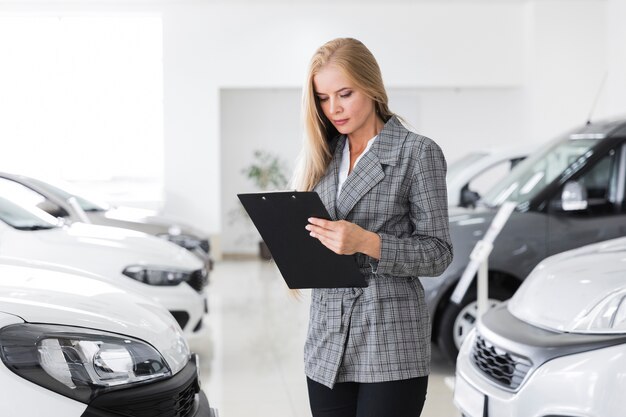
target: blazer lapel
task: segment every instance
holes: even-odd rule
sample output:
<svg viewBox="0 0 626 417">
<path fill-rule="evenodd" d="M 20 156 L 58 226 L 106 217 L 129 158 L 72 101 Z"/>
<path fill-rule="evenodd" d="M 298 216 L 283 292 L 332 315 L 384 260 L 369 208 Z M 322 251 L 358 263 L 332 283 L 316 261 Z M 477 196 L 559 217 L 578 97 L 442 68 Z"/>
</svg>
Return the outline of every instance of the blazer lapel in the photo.
<svg viewBox="0 0 626 417">
<path fill-rule="evenodd" d="M 332 159 L 327 169 L 326 174 L 320 181 L 315 188 L 328 211 L 331 218 L 331 220 L 337 220 L 336 205 L 336 198 L 339 172 L 339 168 L 341 161 L 341 157 L 346 138 L 342 136 L 339 139 L 335 147 Z"/>
<path fill-rule="evenodd" d="M 384 179 L 385 175 L 382 165 L 396 165 L 403 142 L 408 132 L 394 115 L 385 125 L 372 145 L 371 149 L 364 155 L 353 170 L 348 176 L 337 199 L 336 206 L 336 213 L 339 219 L 345 219 L 354 206 L 377 184 Z M 341 160 L 341 155 L 335 154 L 334 160 Z M 338 176 L 338 171 L 335 175 L 335 194 Z"/>
<path fill-rule="evenodd" d="M 340 219 L 345 219 L 356 203 L 370 190 L 384 178 L 384 172 L 378 156 L 370 150 L 361 159 L 353 170 L 348 176 L 337 199 L 337 214 Z"/>
</svg>

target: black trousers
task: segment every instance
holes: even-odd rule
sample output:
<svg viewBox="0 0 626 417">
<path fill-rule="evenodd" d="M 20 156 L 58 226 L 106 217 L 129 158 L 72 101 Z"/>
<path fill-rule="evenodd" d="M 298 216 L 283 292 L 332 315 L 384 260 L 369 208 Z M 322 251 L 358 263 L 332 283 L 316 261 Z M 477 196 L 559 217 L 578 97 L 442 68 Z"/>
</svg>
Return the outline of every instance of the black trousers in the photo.
<svg viewBox="0 0 626 417">
<path fill-rule="evenodd" d="M 332 390 L 325 386 L 307 378 L 310 405 L 313 417 L 419 417 L 423 408 L 426 396 L 428 381 L 428 376 L 418 378 L 378 383 L 362 383 L 348 382 L 335 384 Z"/>
</svg>

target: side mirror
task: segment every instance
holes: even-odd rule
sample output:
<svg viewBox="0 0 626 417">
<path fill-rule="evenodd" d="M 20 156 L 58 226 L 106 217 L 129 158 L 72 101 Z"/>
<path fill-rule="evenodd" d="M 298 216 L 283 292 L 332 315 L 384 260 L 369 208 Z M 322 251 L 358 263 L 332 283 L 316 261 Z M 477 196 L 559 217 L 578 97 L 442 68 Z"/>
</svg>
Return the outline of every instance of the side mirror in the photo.
<svg viewBox="0 0 626 417">
<path fill-rule="evenodd" d="M 476 192 L 469 189 L 468 185 L 466 185 L 461 189 L 460 201 L 459 205 L 462 207 L 475 207 L 476 203 L 480 198 L 480 194 Z"/>
<path fill-rule="evenodd" d="M 588 205 L 586 188 L 576 181 L 569 181 L 564 185 L 561 196 L 561 207 L 563 211 L 572 211 L 585 210 Z"/>
</svg>

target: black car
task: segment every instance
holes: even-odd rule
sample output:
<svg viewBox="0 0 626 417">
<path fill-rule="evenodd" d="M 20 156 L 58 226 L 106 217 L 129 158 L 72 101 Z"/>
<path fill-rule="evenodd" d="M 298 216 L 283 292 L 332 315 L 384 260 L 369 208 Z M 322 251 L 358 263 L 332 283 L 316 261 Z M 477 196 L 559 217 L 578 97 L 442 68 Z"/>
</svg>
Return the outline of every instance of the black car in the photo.
<svg viewBox="0 0 626 417">
<path fill-rule="evenodd" d="M 440 278 L 421 277 L 433 320 L 433 338 L 445 354 L 454 362 L 462 341 L 476 321 L 476 292 L 475 281 L 458 305 L 450 301 L 450 296 L 469 262 L 469 256 L 476 243 L 483 237 L 498 209 L 506 200 L 516 203 L 516 208 L 496 240 L 489 259 L 489 297 L 492 304 L 510 298 L 530 271 L 547 256 L 592 243 L 626 235 L 626 120 L 588 123 L 549 143 L 515 167 L 507 177 L 482 197 L 475 209 L 450 209 L 450 229 L 454 250 L 454 260 Z"/>
</svg>

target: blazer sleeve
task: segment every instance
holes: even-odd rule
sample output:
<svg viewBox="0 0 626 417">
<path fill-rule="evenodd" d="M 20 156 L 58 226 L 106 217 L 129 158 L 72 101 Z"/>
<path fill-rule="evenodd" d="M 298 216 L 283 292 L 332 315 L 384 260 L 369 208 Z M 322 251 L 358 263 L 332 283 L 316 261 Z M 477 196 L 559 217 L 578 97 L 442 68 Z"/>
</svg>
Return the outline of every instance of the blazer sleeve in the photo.
<svg viewBox="0 0 626 417">
<path fill-rule="evenodd" d="M 373 272 L 377 274 L 387 274 L 395 276 L 437 276 L 443 273 L 452 260 L 452 247 L 449 231 L 448 210 L 446 184 L 446 162 L 443 153 L 437 144 L 429 140 L 421 147 L 413 171 L 409 195 L 410 211 L 410 219 L 413 231 L 409 237 L 401 238 L 380 232 L 381 250 L 379 262 L 372 264 Z"/>
</svg>

